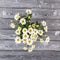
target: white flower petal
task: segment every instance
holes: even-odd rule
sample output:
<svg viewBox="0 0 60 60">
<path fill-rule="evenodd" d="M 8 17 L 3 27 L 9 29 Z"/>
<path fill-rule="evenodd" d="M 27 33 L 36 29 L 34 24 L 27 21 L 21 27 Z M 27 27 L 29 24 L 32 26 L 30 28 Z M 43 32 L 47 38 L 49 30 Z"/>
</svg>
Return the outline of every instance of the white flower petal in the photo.
<svg viewBox="0 0 60 60">
<path fill-rule="evenodd" d="M 21 41 L 20 37 L 17 36 L 15 39 L 15 41 L 17 44 L 21 43 Z"/>
<path fill-rule="evenodd" d="M 32 14 L 32 11 L 29 9 L 27 9 L 26 12 L 28 14 Z"/>
<path fill-rule="evenodd" d="M 18 12 L 14 17 L 15 20 L 18 20 L 20 18 L 20 14 Z"/>
<path fill-rule="evenodd" d="M 27 29 L 25 28 L 23 28 L 22 32 L 25 33 L 27 33 Z"/>
<path fill-rule="evenodd" d="M 42 25 L 45 26 L 46 26 L 46 22 L 44 21 L 42 21 Z"/>
<path fill-rule="evenodd" d="M 26 20 L 23 18 L 21 18 L 20 21 L 21 24 L 24 25 L 26 24 Z"/>
<path fill-rule="evenodd" d="M 11 23 L 10 26 L 11 28 L 15 28 L 15 24 L 13 23 Z"/>
</svg>

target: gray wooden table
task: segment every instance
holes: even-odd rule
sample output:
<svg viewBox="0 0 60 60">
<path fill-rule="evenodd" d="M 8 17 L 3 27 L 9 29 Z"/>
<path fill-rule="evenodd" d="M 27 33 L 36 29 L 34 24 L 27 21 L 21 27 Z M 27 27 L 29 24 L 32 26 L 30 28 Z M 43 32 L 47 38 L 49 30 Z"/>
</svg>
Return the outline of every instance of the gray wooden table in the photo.
<svg viewBox="0 0 60 60">
<path fill-rule="evenodd" d="M 60 0 L 0 0 L 0 60 L 60 60 Z M 33 12 L 32 21 L 34 21 L 38 20 L 39 22 L 43 20 L 45 20 L 47 23 L 48 27 L 48 31 L 47 35 L 49 35 L 51 40 L 50 41 L 48 45 L 44 47 L 41 43 L 40 45 L 38 41 L 36 44 L 37 47 L 34 49 L 34 51 L 30 53 L 26 52 L 25 53 L 22 49 L 23 45 L 22 44 L 18 45 L 14 42 L 15 35 L 14 30 L 13 31 L 10 27 L 10 20 L 12 20 L 15 14 L 19 12 L 19 13 L 23 14 L 24 13 L 26 9 L 31 9 Z"/>
</svg>

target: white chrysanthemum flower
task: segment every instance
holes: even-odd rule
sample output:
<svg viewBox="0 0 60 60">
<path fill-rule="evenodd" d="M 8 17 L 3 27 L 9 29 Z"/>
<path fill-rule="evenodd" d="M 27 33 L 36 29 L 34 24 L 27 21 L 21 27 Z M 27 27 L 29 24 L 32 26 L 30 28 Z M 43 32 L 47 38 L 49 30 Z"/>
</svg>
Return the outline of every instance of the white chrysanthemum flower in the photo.
<svg viewBox="0 0 60 60">
<path fill-rule="evenodd" d="M 38 34 L 41 36 L 42 36 L 44 32 L 42 31 L 44 30 L 39 30 Z"/>
<path fill-rule="evenodd" d="M 27 47 L 23 47 L 23 50 L 27 50 L 28 48 Z"/>
<path fill-rule="evenodd" d="M 28 52 L 32 52 L 33 50 L 34 49 L 30 47 L 28 50 Z"/>
<path fill-rule="evenodd" d="M 26 28 L 23 28 L 22 32 L 25 33 L 27 33 L 28 32 Z"/>
<path fill-rule="evenodd" d="M 26 12 L 28 14 L 32 14 L 32 11 L 29 9 L 27 9 Z"/>
<path fill-rule="evenodd" d="M 42 25 L 45 26 L 46 26 L 46 22 L 44 21 L 42 21 Z"/>
<path fill-rule="evenodd" d="M 28 33 L 31 34 L 33 33 L 33 28 L 28 28 Z"/>
<path fill-rule="evenodd" d="M 15 39 L 15 42 L 19 44 L 20 42 L 21 44 L 21 40 L 20 37 L 17 36 Z"/>
<path fill-rule="evenodd" d="M 18 12 L 14 17 L 15 20 L 18 20 L 20 18 L 20 14 Z"/>
<path fill-rule="evenodd" d="M 41 38 L 40 37 L 40 42 L 43 43 L 45 41 Z"/>
<path fill-rule="evenodd" d="M 21 31 L 21 29 L 22 29 L 19 25 L 17 29 Z"/>
<path fill-rule="evenodd" d="M 27 39 L 23 39 L 23 42 L 24 44 L 27 43 Z"/>
<path fill-rule="evenodd" d="M 11 28 L 15 28 L 15 24 L 13 23 L 11 23 L 10 26 Z"/>
<path fill-rule="evenodd" d="M 15 32 L 16 35 L 20 35 L 20 30 L 18 28 Z"/>
<path fill-rule="evenodd" d="M 31 45 L 33 46 L 29 47 L 28 52 L 32 52 L 35 47 L 35 45 Z"/>
<path fill-rule="evenodd" d="M 32 45 L 33 44 L 33 40 L 29 39 L 27 39 L 27 45 Z"/>
<path fill-rule="evenodd" d="M 21 18 L 20 21 L 21 24 L 24 25 L 26 24 L 26 20 L 23 18 Z"/>
<path fill-rule="evenodd" d="M 48 43 L 50 40 L 50 38 L 48 36 L 45 41 L 46 42 Z"/>
<path fill-rule="evenodd" d="M 27 34 L 23 34 L 23 39 L 28 39 L 29 37 L 29 35 Z"/>
<path fill-rule="evenodd" d="M 46 25 L 44 28 L 45 32 L 49 31 L 48 30 L 48 27 Z"/>
<path fill-rule="evenodd" d="M 38 35 L 36 34 L 31 34 L 30 38 L 35 42 L 36 42 Z"/>
<path fill-rule="evenodd" d="M 38 30 L 36 29 L 33 30 L 35 35 L 36 34 L 38 33 Z"/>
</svg>

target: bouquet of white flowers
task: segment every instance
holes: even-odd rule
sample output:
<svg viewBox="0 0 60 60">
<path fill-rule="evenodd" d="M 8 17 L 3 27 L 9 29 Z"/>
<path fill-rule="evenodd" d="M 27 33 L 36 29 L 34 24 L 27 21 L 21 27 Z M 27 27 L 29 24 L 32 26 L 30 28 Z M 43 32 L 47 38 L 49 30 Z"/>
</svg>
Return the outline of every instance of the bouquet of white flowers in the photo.
<svg viewBox="0 0 60 60">
<path fill-rule="evenodd" d="M 14 20 L 12 20 L 10 26 L 15 29 L 15 32 L 17 36 L 16 35 L 15 42 L 18 44 L 23 43 L 24 45 L 23 49 L 29 51 L 27 52 L 31 52 L 35 47 L 35 44 L 33 43 L 37 43 L 35 42 L 39 40 L 41 42 L 39 43 L 47 42 L 48 43 L 50 39 L 45 33 L 47 32 L 48 28 L 45 21 L 43 21 L 40 23 L 37 22 L 39 21 L 33 22 L 31 22 L 32 12 L 32 11 L 28 9 L 27 11 L 26 9 L 26 15 L 21 15 L 18 13 L 14 16 Z M 38 38 L 39 38 L 39 39 L 38 40 Z"/>
</svg>

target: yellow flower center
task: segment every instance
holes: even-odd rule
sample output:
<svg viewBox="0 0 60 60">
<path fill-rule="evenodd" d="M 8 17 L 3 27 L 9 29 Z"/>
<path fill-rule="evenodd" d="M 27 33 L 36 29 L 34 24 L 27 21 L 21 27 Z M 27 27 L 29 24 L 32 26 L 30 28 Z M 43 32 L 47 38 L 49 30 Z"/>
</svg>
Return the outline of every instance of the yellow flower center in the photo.
<svg viewBox="0 0 60 60">
<path fill-rule="evenodd" d="M 18 42 L 21 40 L 17 39 Z"/>
<path fill-rule="evenodd" d="M 24 41 L 26 41 L 25 38 Z"/>
<path fill-rule="evenodd" d="M 16 32 L 19 33 L 19 31 Z"/>
<path fill-rule="evenodd" d="M 36 34 L 36 31 L 35 32 Z"/>
<path fill-rule="evenodd" d="M 28 35 L 23 36 L 26 38 L 27 36 Z"/>
<path fill-rule="evenodd" d="M 29 40 L 28 42 L 30 43 L 32 41 Z"/>
<path fill-rule="evenodd" d="M 24 20 L 21 22 L 24 23 Z"/>
<path fill-rule="evenodd" d="M 43 32 L 41 31 L 38 33 L 43 34 Z"/>
<path fill-rule="evenodd" d="M 26 30 L 23 31 L 26 32 Z"/>
<path fill-rule="evenodd" d="M 32 30 L 29 31 L 32 32 Z"/>
</svg>

